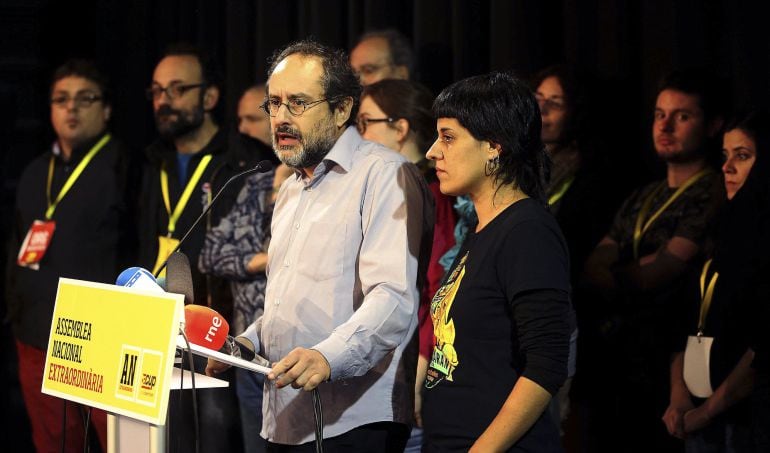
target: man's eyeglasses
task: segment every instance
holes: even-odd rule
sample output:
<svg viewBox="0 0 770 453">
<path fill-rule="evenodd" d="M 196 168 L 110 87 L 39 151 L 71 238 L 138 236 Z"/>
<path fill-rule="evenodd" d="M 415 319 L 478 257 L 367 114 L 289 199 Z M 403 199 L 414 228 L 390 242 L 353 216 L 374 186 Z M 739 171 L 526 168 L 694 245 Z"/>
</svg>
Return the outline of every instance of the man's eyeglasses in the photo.
<svg viewBox="0 0 770 453">
<path fill-rule="evenodd" d="M 71 100 L 74 101 L 74 106 L 77 108 L 87 108 L 92 106 L 96 102 L 101 101 L 103 97 L 94 93 L 79 93 L 73 97 L 63 94 L 54 96 L 51 100 L 51 104 L 61 108 L 66 108 L 69 104 Z"/>
<path fill-rule="evenodd" d="M 164 92 L 169 99 L 177 99 L 182 97 L 187 91 L 194 89 L 204 87 L 205 83 L 189 84 L 185 84 L 173 83 L 165 88 L 159 85 L 154 85 L 146 90 L 146 95 L 149 100 L 155 100 L 160 98 Z"/>
<path fill-rule="evenodd" d="M 539 94 L 535 94 L 535 97 L 541 110 L 541 112 L 547 110 L 562 111 L 566 110 L 566 103 L 561 99 L 549 99 Z"/>
<path fill-rule="evenodd" d="M 359 117 L 356 121 L 356 127 L 360 135 L 362 135 L 366 132 L 367 128 L 370 123 L 378 123 L 383 122 L 392 123 L 396 120 L 393 118 L 377 118 Z"/>
<path fill-rule="evenodd" d="M 265 100 L 261 107 L 270 117 L 276 117 L 281 106 L 284 105 L 293 116 L 300 116 L 307 110 L 325 101 L 328 101 L 332 99 L 321 99 L 309 102 L 302 99 L 289 99 L 286 103 L 282 102 L 277 98 L 272 98 Z"/>
</svg>

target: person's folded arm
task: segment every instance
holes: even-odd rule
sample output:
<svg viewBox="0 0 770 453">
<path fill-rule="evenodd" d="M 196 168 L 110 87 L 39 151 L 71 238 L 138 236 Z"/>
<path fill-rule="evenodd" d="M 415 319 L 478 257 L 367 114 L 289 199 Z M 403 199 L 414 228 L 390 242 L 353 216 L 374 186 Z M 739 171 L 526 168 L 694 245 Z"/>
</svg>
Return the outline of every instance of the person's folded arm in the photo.
<svg viewBox="0 0 770 453">
<path fill-rule="evenodd" d="M 662 417 L 662 419 L 668 431 L 673 437 L 684 438 L 685 434 L 684 427 L 684 417 L 686 413 L 694 407 L 690 394 L 685 384 L 683 374 L 684 352 L 681 351 L 674 354 L 670 369 L 670 403 Z"/>
<path fill-rule="evenodd" d="M 674 236 L 658 252 L 642 257 L 638 261 L 615 268 L 615 279 L 624 287 L 643 292 L 656 290 L 669 284 L 681 276 L 687 269 L 687 264 L 698 254 L 699 246 L 691 240 L 680 236 Z"/>
<path fill-rule="evenodd" d="M 239 202 L 225 217 L 221 219 L 218 225 L 207 232 L 199 258 L 198 266 L 200 271 L 231 280 L 243 281 L 252 279 L 255 275 L 265 272 L 267 263 L 267 255 L 264 250 L 254 246 L 252 240 L 243 240 L 253 234 L 260 228 L 264 228 L 261 240 L 266 247 L 269 234 L 266 226 L 254 224 L 261 216 L 263 220 L 270 214 L 266 211 L 270 208 L 263 202 L 259 203 L 260 216 L 256 216 L 250 211 L 254 208 L 252 204 L 243 202 L 243 198 L 256 196 L 259 191 L 251 190 L 246 185 L 238 198 Z"/>
<path fill-rule="evenodd" d="M 616 285 L 612 269 L 619 257 L 619 248 L 618 243 L 609 236 L 605 236 L 591 253 L 585 262 L 582 278 L 585 284 L 589 286 L 600 290 L 604 292 L 612 292 L 616 289 Z"/>
<path fill-rule="evenodd" d="M 710 424 L 713 419 L 749 395 L 753 389 L 755 377 L 755 372 L 751 365 L 755 353 L 749 348 L 723 382 L 715 389 L 713 394 L 702 404 L 686 413 L 684 417 L 684 430 L 688 433 L 701 429 Z"/>
</svg>

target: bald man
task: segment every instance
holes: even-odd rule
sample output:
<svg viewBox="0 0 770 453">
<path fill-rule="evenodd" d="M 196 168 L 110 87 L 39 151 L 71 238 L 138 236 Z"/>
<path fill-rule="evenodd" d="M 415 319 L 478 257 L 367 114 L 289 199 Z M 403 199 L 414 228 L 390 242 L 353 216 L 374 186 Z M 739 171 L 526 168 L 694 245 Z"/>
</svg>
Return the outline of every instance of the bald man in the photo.
<svg viewBox="0 0 770 453">
<path fill-rule="evenodd" d="M 413 56 L 411 47 L 406 37 L 395 29 L 368 32 L 362 35 L 355 47 L 351 50 L 350 63 L 363 85 L 369 85 L 384 79 L 409 79 Z"/>
</svg>

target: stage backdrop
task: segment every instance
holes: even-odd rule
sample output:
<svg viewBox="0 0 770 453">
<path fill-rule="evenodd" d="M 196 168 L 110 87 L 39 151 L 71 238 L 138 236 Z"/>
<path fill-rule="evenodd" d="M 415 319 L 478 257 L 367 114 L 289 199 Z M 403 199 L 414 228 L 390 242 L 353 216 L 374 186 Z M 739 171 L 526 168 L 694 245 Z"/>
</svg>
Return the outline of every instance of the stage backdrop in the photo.
<svg viewBox="0 0 770 453">
<path fill-rule="evenodd" d="M 264 79 L 268 57 L 279 47 L 295 39 L 312 36 L 325 43 L 349 49 L 366 29 L 390 27 L 399 29 L 412 40 L 418 59 L 418 78 L 436 92 L 454 80 L 495 69 L 512 70 L 524 76 L 554 62 L 569 62 L 601 78 L 606 98 L 613 100 L 602 120 L 607 126 L 604 133 L 617 142 L 617 150 L 644 160 L 643 172 L 653 170 L 648 132 L 656 82 L 663 73 L 674 67 L 701 65 L 731 80 L 724 88 L 738 104 L 768 102 L 766 82 L 770 75 L 770 42 L 765 35 L 766 9 L 761 1 L 652 0 L 648 1 L 606 0 L 414 0 L 226 0 L 125 0 L 0 0 L 0 8 L 0 135 L 4 178 L 13 182 L 22 166 L 52 137 L 47 119 L 48 78 L 53 68 L 70 56 L 86 56 L 100 61 L 111 75 L 116 90 L 113 127 L 117 135 L 140 149 L 155 136 L 148 103 L 143 99 L 143 89 L 149 85 L 152 70 L 163 48 L 172 41 L 187 40 L 217 55 L 225 76 L 227 89 L 221 110 L 223 121 L 231 125 L 239 92 L 254 81 Z"/>
</svg>

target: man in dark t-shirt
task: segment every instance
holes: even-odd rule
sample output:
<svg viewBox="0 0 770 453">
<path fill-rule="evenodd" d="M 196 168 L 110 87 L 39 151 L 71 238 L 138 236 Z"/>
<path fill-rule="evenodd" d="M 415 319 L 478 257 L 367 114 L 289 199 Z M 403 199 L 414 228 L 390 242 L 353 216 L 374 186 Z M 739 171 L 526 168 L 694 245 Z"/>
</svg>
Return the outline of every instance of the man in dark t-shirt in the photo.
<svg viewBox="0 0 770 453">
<path fill-rule="evenodd" d="M 722 122 L 717 112 L 709 81 L 697 74 L 675 72 L 663 81 L 657 98 L 652 133 L 657 154 L 666 164 L 666 179 L 654 182 L 637 190 L 623 203 L 610 230 L 586 261 L 585 274 L 592 304 L 577 315 L 581 321 L 580 359 L 579 368 L 586 373 L 581 383 L 587 392 L 585 400 L 592 405 L 589 442 L 597 442 L 591 451 L 617 451 L 620 447 L 633 451 L 681 451 L 682 445 L 668 435 L 660 418 L 668 404 L 668 374 L 673 323 L 679 316 L 679 303 L 672 295 L 680 278 L 701 255 L 710 222 L 721 199 L 719 176 L 709 163 L 708 155 L 710 139 L 717 137 Z"/>
</svg>

